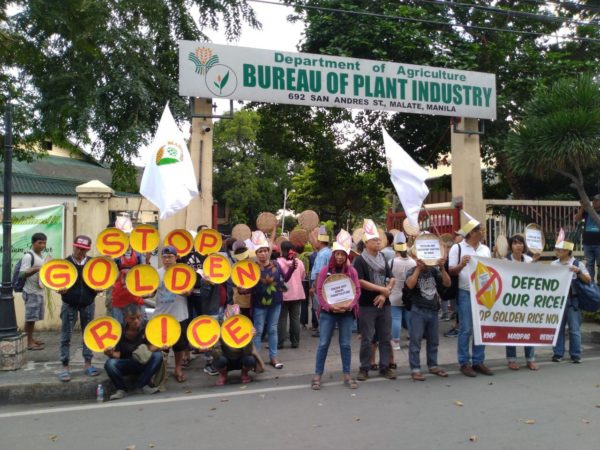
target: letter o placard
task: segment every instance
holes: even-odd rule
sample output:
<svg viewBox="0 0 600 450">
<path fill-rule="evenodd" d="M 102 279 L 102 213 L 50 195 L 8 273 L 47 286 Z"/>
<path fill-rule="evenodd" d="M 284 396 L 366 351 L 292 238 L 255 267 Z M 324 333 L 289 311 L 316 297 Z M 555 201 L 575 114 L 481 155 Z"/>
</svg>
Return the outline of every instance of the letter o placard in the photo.
<svg viewBox="0 0 600 450">
<path fill-rule="evenodd" d="M 122 328 L 120 323 L 112 317 L 104 316 L 91 321 L 86 327 L 83 334 L 84 344 L 93 352 L 98 353 L 102 353 L 106 348 L 115 347 L 119 341 L 122 334 Z"/>
<path fill-rule="evenodd" d="M 146 253 L 155 251 L 158 248 L 160 241 L 159 233 L 157 229 L 149 225 L 137 225 L 132 231 L 130 235 L 130 244 L 133 250 L 139 253 Z"/>
<path fill-rule="evenodd" d="M 116 228 L 107 228 L 98 234 L 96 241 L 96 247 L 99 253 L 102 255 L 108 256 L 112 258 L 117 258 L 123 255 L 127 250 L 129 246 L 129 237 L 122 231 Z"/>
<path fill-rule="evenodd" d="M 160 278 L 156 269 L 149 265 L 141 264 L 133 267 L 126 275 L 125 282 L 127 290 L 133 295 L 141 297 L 151 294 L 157 289 L 160 283 Z"/>
<path fill-rule="evenodd" d="M 74 265 L 70 261 L 63 259 L 54 259 L 48 261 L 42 265 L 39 273 L 39 277 L 44 286 L 48 288 L 56 291 L 68 289 L 77 281 L 77 271 Z"/>
<path fill-rule="evenodd" d="M 221 330 L 221 338 L 226 345 L 232 348 L 243 348 L 251 342 L 253 337 L 253 325 L 250 319 L 242 315 L 234 315 L 224 321 Z"/>
<path fill-rule="evenodd" d="M 212 316 L 202 315 L 197 317 L 188 325 L 187 332 L 188 343 L 195 348 L 202 350 L 208 349 L 214 346 L 219 341 L 221 330 L 219 323 Z"/>
<path fill-rule="evenodd" d="M 115 262 L 111 259 L 107 257 L 96 257 L 91 259 L 83 266 L 83 279 L 87 286 L 95 290 L 101 291 L 113 286 L 117 279 L 119 274 L 118 268 Z"/>
<path fill-rule="evenodd" d="M 173 246 L 176 250 L 179 257 L 184 256 L 191 252 L 194 247 L 194 240 L 191 234 L 187 230 L 183 229 L 176 229 L 167 234 L 164 241 L 164 246 Z"/>
<path fill-rule="evenodd" d="M 162 349 L 163 346 L 171 347 L 178 341 L 181 335 L 181 326 L 174 316 L 166 314 L 163 314 L 155 316 L 149 320 L 146 326 L 146 337 L 151 344 Z"/>
<path fill-rule="evenodd" d="M 164 278 L 164 284 L 167 290 L 175 294 L 181 294 L 191 290 L 194 286 L 196 282 L 196 273 L 192 267 L 182 263 L 178 263 L 170 267 L 165 271 Z"/>
<path fill-rule="evenodd" d="M 221 284 L 227 281 L 231 274 L 231 265 L 227 257 L 219 254 L 211 254 L 203 261 L 203 272 L 204 278 L 213 283 L 217 284 Z"/>
<path fill-rule="evenodd" d="M 231 279 L 235 286 L 246 289 L 249 289 L 255 286 L 260 280 L 260 267 L 254 262 L 250 260 L 243 260 L 234 264 L 231 271 Z"/>
<path fill-rule="evenodd" d="M 197 233 L 194 243 L 194 247 L 198 253 L 204 256 L 210 254 L 219 252 L 222 246 L 222 239 L 221 234 L 217 231 L 213 229 L 203 229 Z"/>
</svg>

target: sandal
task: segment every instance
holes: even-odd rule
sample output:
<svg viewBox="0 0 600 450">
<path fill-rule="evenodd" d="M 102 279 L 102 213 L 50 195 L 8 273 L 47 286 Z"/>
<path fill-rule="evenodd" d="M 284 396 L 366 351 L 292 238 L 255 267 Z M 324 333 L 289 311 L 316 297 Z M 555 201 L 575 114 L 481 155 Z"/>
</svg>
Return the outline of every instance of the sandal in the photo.
<svg viewBox="0 0 600 450">
<path fill-rule="evenodd" d="M 388 367 L 395 370 L 397 369 L 397 365 L 394 361 L 394 363 L 389 363 Z"/>
<path fill-rule="evenodd" d="M 30 346 L 27 347 L 27 350 L 32 351 L 37 351 L 44 350 L 45 348 L 45 346 L 40 344 L 36 342 L 34 342 L 34 344 Z"/>
<path fill-rule="evenodd" d="M 188 381 L 187 380 L 186 376 L 182 373 L 174 373 L 174 376 L 176 380 L 178 383 L 182 383 L 186 381 Z"/>
<path fill-rule="evenodd" d="M 449 376 L 448 375 L 443 369 L 439 368 L 437 368 L 429 370 L 429 373 L 445 378 Z"/>
<path fill-rule="evenodd" d="M 535 371 L 539 370 L 539 366 L 533 361 L 528 361 L 527 364 L 527 366 L 530 370 Z"/>
<path fill-rule="evenodd" d="M 191 363 L 191 359 L 189 358 L 184 358 L 182 361 L 182 366 L 183 368 L 187 368 L 189 367 Z"/>
<path fill-rule="evenodd" d="M 98 369 L 93 366 L 90 366 L 85 368 L 85 372 L 88 376 L 93 377 L 97 376 L 101 373 L 99 373 Z"/>
<path fill-rule="evenodd" d="M 71 379 L 71 375 L 69 371 L 68 370 L 64 370 L 58 374 L 58 377 L 61 382 L 69 382 Z"/>
<path fill-rule="evenodd" d="M 321 379 L 319 378 L 313 378 L 311 381 L 311 389 L 314 390 L 320 390 L 321 388 Z"/>
<path fill-rule="evenodd" d="M 270 361 L 270 365 L 276 369 L 283 369 L 284 366 L 283 363 L 282 363 L 278 361 Z"/>
<path fill-rule="evenodd" d="M 352 378 L 346 378 L 348 379 L 344 379 L 344 386 L 345 386 L 351 389 L 356 389 L 358 388 L 358 384 L 356 380 Z"/>
<path fill-rule="evenodd" d="M 511 361 L 509 362 L 508 363 L 508 368 L 515 371 L 520 370 L 519 366 L 515 361 Z"/>
<path fill-rule="evenodd" d="M 411 375 L 412 380 L 415 381 L 425 381 L 425 376 L 420 372 L 413 372 Z"/>
</svg>

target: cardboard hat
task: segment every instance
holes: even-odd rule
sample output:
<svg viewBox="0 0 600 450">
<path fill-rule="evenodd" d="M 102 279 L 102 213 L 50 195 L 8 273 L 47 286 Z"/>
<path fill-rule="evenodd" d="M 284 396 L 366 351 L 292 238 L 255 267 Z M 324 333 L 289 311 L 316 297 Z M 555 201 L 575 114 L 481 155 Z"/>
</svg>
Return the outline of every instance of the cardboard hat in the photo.
<svg viewBox="0 0 600 450">
<path fill-rule="evenodd" d="M 364 242 L 366 242 L 373 239 L 380 239 L 380 236 L 377 228 L 374 222 L 370 219 L 364 219 L 363 226 L 362 228 L 364 232 L 363 239 Z"/>
<path fill-rule="evenodd" d="M 565 233 L 563 228 L 561 228 L 556 240 L 555 249 L 560 249 L 572 251 L 574 250 L 574 243 L 569 241 L 565 240 Z"/>
<path fill-rule="evenodd" d="M 481 225 L 480 222 L 470 215 L 463 210 L 462 212 L 465 216 L 467 218 L 467 222 L 459 229 L 457 233 L 463 237 L 463 238 L 467 236 L 470 232 L 476 228 L 476 227 Z"/>
<path fill-rule="evenodd" d="M 245 243 L 247 250 L 248 248 L 248 257 L 250 258 L 254 258 L 255 256 L 255 248 L 253 243 L 251 239 L 249 238 L 244 241 L 244 245 Z"/>
<path fill-rule="evenodd" d="M 116 218 L 115 223 L 115 228 L 116 228 L 128 234 L 133 230 L 133 227 L 131 219 L 128 213 L 122 213 Z"/>
<path fill-rule="evenodd" d="M 323 242 L 329 242 L 330 240 L 329 235 L 325 226 L 324 227 L 323 225 L 319 227 L 318 233 L 317 240 Z"/>
<path fill-rule="evenodd" d="M 399 232 L 395 235 L 394 240 L 393 247 L 395 251 L 407 251 L 406 237 L 404 233 L 403 232 Z"/>
<path fill-rule="evenodd" d="M 345 229 L 341 229 L 337 236 L 333 244 L 332 249 L 333 252 L 340 250 L 346 252 L 344 253 L 349 254 L 351 249 L 352 243 L 352 237 Z"/>
<path fill-rule="evenodd" d="M 251 242 L 252 242 L 255 251 L 256 251 L 262 248 L 266 248 L 269 249 L 270 247 L 269 243 L 263 231 L 258 230 L 252 232 Z"/>
</svg>

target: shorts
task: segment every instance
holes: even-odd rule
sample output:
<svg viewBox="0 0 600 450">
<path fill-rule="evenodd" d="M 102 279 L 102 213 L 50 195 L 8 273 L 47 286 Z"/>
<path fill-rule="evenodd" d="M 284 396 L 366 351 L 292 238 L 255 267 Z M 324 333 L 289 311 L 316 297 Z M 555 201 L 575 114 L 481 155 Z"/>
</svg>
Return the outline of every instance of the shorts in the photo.
<svg viewBox="0 0 600 450">
<path fill-rule="evenodd" d="M 37 321 L 44 320 L 44 295 L 23 292 L 22 296 L 25 303 L 25 322 L 33 322 Z"/>
</svg>

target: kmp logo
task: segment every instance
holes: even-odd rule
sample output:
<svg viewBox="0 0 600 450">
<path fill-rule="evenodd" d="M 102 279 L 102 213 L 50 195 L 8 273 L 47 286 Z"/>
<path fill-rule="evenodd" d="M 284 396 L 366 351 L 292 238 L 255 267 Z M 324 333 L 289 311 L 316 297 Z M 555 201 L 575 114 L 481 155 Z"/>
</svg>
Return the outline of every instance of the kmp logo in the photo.
<svg viewBox="0 0 600 450">
<path fill-rule="evenodd" d="M 196 74 L 200 75 L 205 77 L 206 86 L 211 93 L 218 97 L 227 97 L 234 93 L 237 88 L 238 81 L 236 73 L 229 66 L 219 63 L 219 56 L 213 53 L 210 48 L 202 47 L 197 47 L 194 52 L 190 52 L 187 59 L 194 64 Z"/>
</svg>

